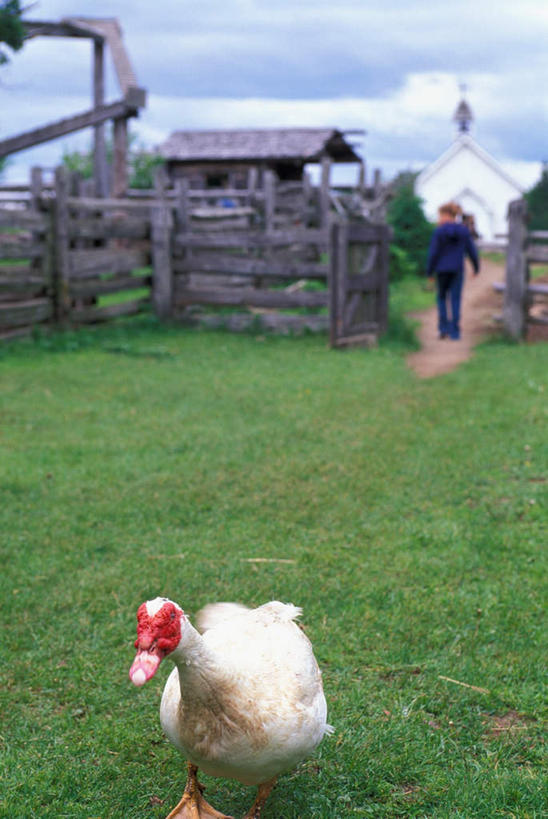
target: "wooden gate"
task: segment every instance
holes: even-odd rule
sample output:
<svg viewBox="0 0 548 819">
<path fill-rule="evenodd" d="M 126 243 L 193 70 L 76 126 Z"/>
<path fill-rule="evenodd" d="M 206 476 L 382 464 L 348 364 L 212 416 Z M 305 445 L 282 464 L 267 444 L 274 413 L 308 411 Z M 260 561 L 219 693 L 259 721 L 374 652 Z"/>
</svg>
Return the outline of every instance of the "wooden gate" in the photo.
<svg viewBox="0 0 548 819">
<path fill-rule="evenodd" d="M 329 302 L 330 324 L 330 341 L 332 348 L 374 343 L 386 329 L 388 314 L 388 281 L 390 229 L 388 225 L 359 223 L 336 223 L 331 227 L 330 278 L 330 298 Z"/>
</svg>

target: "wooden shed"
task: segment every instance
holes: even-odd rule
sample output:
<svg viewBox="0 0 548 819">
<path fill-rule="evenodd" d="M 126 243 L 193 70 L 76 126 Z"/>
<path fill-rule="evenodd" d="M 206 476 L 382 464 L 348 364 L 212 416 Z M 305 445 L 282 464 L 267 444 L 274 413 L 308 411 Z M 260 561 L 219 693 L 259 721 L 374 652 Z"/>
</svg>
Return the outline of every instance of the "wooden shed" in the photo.
<svg viewBox="0 0 548 819">
<path fill-rule="evenodd" d="M 344 134 L 364 132 L 345 132 L 332 128 L 286 128 L 281 129 L 251 129 L 196 131 L 176 131 L 158 148 L 160 155 L 166 160 L 168 172 L 172 180 L 187 178 L 192 188 L 220 187 L 247 188 L 251 175 L 255 184 L 261 185 L 265 170 L 273 170 L 281 181 L 302 181 L 305 165 L 325 161 L 352 163 L 360 163 L 361 159 Z"/>
</svg>

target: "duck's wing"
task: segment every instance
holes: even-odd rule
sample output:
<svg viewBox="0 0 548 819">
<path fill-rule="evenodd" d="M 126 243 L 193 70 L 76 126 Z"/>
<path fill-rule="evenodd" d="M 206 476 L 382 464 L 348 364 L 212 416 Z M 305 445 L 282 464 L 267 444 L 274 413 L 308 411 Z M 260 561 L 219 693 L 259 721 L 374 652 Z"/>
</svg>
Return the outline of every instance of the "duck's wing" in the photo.
<svg viewBox="0 0 548 819">
<path fill-rule="evenodd" d="M 197 630 L 202 634 L 207 631 L 215 628 L 222 623 L 231 619 L 234 617 L 250 611 L 247 607 L 241 604 L 228 602 L 216 602 L 218 603 L 208 604 L 197 613 L 195 620 Z"/>
</svg>

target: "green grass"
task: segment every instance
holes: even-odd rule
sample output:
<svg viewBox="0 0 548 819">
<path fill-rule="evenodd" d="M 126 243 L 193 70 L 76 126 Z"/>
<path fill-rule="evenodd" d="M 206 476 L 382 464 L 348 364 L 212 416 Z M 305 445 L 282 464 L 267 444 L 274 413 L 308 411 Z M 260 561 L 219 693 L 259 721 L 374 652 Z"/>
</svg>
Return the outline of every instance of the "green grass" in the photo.
<svg viewBox="0 0 548 819">
<path fill-rule="evenodd" d="M 12 819 L 163 818 L 180 797 L 184 778 L 181 758 L 162 736 L 158 718 L 159 695 L 170 666 L 167 661 L 156 679 L 138 691 L 128 681 L 138 604 L 158 594 L 170 596 L 192 613 L 208 601 L 234 599 L 253 605 L 276 598 L 303 606 L 306 627 L 321 665 L 334 735 L 324 741 L 312 759 L 282 778 L 263 812 L 264 819 L 343 819 L 347 817 L 546 817 L 542 758 L 544 633 L 542 623 L 545 568 L 548 347 L 489 343 L 454 374 L 419 382 L 404 364 L 406 342 L 396 330 L 376 351 L 329 351 L 324 336 L 281 338 L 160 327 L 148 316 L 108 327 L 25 340 L 0 348 L 0 523 L 3 569 L 1 700 L 2 781 L 0 816 Z M 205 777 L 211 803 L 239 817 L 251 804 L 252 791 L 237 784 Z M 249 563 L 251 557 L 285 558 L 295 563 Z M 489 693 L 445 681 L 442 676 L 484 689 Z"/>
</svg>

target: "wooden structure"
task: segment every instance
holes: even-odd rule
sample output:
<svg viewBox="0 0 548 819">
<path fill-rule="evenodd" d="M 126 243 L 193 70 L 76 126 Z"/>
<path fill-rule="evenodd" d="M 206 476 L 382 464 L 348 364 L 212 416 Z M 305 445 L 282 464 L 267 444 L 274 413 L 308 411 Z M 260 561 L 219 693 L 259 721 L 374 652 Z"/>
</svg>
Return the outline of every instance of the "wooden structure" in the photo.
<svg viewBox="0 0 548 819">
<path fill-rule="evenodd" d="M 385 330 L 387 320 L 389 228 L 385 225 L 349 221 L 333 216 L 328 226 L 277 229 L 268 206 L 268 196 L 263 196 L 263 212 L 258 223 L 233 214 L 233 209 L 218 209 L 215 217 L 204 208 L 191 207 L 186 182 L 180 181 L 174 191 L 168 189 L 163 168 L 158 173 L 154 198 L 101 198 L 89 196 L 62 167 L 56 171 L 54 189 L 45 191 L 40 170 L 33 171 L 31 199 L 0 208 L 0 336 L 26 332 L 37 324 L 54 322 L 63 325 L 84 324 L 135 313 L 152 305 L 160 319 L 196 319 L 196 312 L 208 312 L 208 319 L 220 318 L 212 313 L 217 307 L 245 309 L 244 313 L 230 315 L 229 326 L 258 321 L 272 328 L 329 328 L 332 347 L 371 343 Z M 124 298 L 105 303 L 113 294 L 124 294 Z"/>
<path fill-rule="evenodd" d="M 362 163 L 360 158 L 341 130 L 330 128 L 287 128 L 282 129 L 247 129 L 204 131 L 175 131 L 158 149 L 160 154 L 166 161 L 169 177 L 173 180 L 180 178 L 188 179 L 191 187 L 201 188 L 214 187 L 240 188 L 263 184 L 263 174 L 270 169 L 280 181 L 302 181 L 306 164 L 317 163 L 322 164 L 322 179 L 329 176 L 329 168 L 332 162 Z"/>
<path fill-rule="evenodd" d="M 541 306 L 548 301 L 548 284 L 539 282 L 535 283 L 530 280 L 530 266 L 536 264 L 548 264 L 548 231 L 527 231 L 527 203 L 523 198 L 510 203 L 508 214 L 508 241 L 506 253 L 506 282 L 494 284 L 495 290 L 504 294 L 502 321 L 505 333 L 512 339 L 521 340 L 526 337 L 528 325 L 535 324 L 548 325 L 548 311 Z M 536 310 L 538 304 L 542 309 Z"/>
<path fill-rule="evenodd" d="M 112 192 L 116 197 L 125 194 L 127 187 L 127 123 L 129 118 L 136 116 L 146 101 L 146 91 L 139 87 L 122 39 L 122 32 L 117 19 L 66 18 L 58 22 L 25 21 L 26 39 L 41 36 L 87 38 L 93 42 L 93 107 L 87 111 L 0 141 L 0 158 L 88 127 L 94 127 L 94 179 L 96 196 L 106 196 L 108 192 L 107 161 L 104 128 L 106 122 L 112 119 L 114 148 Z M 123 98 L 105 105 L 105 87 L 104 70 L 105 46 L 110 51 Z"/>
</svg>

